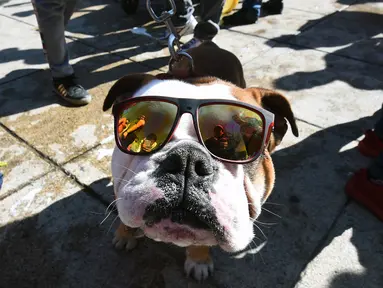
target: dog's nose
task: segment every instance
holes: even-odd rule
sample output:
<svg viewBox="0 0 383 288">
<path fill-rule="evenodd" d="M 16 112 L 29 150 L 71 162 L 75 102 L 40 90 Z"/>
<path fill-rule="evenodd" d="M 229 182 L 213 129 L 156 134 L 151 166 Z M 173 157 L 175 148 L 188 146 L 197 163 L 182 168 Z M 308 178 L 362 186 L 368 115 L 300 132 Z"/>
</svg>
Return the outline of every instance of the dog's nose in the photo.
<svg viewBox="0 0 383 288">
<path fill-rule="evenodd" d="M 181 145 L 172 149 L 167 156 L 160 165 L 160 168 L 163 172 L 176 175 L 179 174 L 191 178 L 199 177 L 197 178 L 207 177 L 213 174 L 214 170 L 213 168 L 211 156 L 200 148 L 193 145 L 189 145 Z"/>
<path fill-rule="evenodd" d="M 200 229 L 207 229 L 213 226 L 217 226 L 214 208 L 211 206 L 209 193 L 216 178 L 215 176 L 218 171 L 218 168 L 211 156 L 201 145 L 191 141 L 185 141 L 170 149 L 157 163 L 159 164 L 153 175 L 157 183 L 157 187 L 162 188 L 165 197 L 157 199 L 154 203 L 147 205 L 143 219 L 144 218 L 146 225 L 151 226 L 163 219 L 169 218 L 174 222 Z"/>
</svg>

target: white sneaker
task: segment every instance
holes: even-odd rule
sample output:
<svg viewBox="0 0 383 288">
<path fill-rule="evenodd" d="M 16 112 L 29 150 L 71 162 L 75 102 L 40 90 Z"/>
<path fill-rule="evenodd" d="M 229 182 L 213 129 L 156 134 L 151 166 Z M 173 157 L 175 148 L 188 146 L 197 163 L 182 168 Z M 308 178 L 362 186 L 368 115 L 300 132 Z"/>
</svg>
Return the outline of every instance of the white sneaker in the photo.
<svg viewBox="0 0 383 288">
<path fill-rule="evenodd" d="M 196 19 L 193 14 L 195 11 L 194 6 L 192 0 L 184 0 L 184 3 L 186 7 L 186 11 L 187 11 L 185 15 L 181 15 L 178 17 L 184 18 L 186 19 L 186 23 L 184 27 L 178 27 L 182 29 L 176 31 L 179 33 L 180 37 L 191 34 L 195 31 L 194 30 L 195 27 L 198 23 Z"/>
<path fill-rule="evenodd" d="M 195 26 L 196 26 L 198 22 L 197 22 L 196 18 L 192 15 L 191 15 L 188 20 L 184 26 L 175 27 L 177 32 L 178 33 L 180 37 L 188 35 L 193 34 Z M 167 30 L 164 37 L 167 38 L 169 37 L 170 33 L 171 32 Z"/>
<path fill-rule="evenodd" d="M 194 16 L 193 14 L 195 10 L 191 0 L 184 0 L 185 4 L 186 6 L 187 4 L 187 9 L 186 7 L 187 13 L 184 15 L 180 15 L 179 17 L 188 19 L 187 20 L 185 24 L 186 25 L 175 27 L 177 32 L 180 37 L 188 35 L 193 34 L 195 26 L 199 23 L 198 22 Z M 169 44 L 168 43 L 168 38 L 170 34 L 170 31 L 166 30 L 163 37 L 161 37 L 161 42 L 165 45 Z"/>
</svg>

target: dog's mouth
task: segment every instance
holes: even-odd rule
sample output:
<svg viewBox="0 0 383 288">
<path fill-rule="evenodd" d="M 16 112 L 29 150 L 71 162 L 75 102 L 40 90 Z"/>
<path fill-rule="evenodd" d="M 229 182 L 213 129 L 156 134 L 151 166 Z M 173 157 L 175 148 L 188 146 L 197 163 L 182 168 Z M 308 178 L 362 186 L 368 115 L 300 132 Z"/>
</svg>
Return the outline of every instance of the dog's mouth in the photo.
<svg viewBox="0 0 383 288">
<path fill-rule="evenodd" d="M 171 222 L 189 226 L 192 228 L 200 229 L 204 229 L 206 230 L 210 229 L 209 225 L 205 222 L 190 212 L 185 210 L 181 208 L 178 208 L 171 211 L 170 218 Z"/>
<path fill-rule="evenodd" d="M 224 230 L 216 218 L 213 213 L 193 213 L 194 209 L 186 209 L 182 207 L 177 207 L 169 209 L 155 209 L 159 206 L 152 207 L 146 210 L 146 214 L 144 217 L 145 226 L 149 228 L 155 228 L 161 226 L 168 234 L 181 234 L 182 238 L 192 238 L 193 231 L 201 231 L 202 230 L 210 232 L 216 239 L 222 240 L 224 237 Z"/>
<path fill-rule="evenodd" d="M 194 214 L 184 209 L 180 208 L 176 208 L 171 210 L 169 214 L 167 216 L 163 215 L 162 217 L 157 217 L 160 215 L 146 217 L 145 222 L 146 226 L 151 227 L 162 220 L 170 220 L 172 223 L 179 224 L 191 227 L 191 228 L 209 230 L 211 227 L 208 225 L 209 224 L 198 217 Z"/>
</svg>

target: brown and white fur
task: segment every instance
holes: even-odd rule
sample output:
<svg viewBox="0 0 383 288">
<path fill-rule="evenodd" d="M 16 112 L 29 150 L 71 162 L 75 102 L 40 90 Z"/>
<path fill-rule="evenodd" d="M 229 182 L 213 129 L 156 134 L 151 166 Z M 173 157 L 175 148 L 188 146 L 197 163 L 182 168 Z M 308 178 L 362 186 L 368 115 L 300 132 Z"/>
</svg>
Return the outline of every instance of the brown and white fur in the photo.
<svg viewBox="0 0 383 288">
<path fill-rule="evenodd" d="M 168 242 L 186 248 L 185 272 L 198 280 L 206 279 L 213 270 L 213 263 L 209 253 L 209 247 L 219 245 L 224 251 L 233 252 L 243 250 L 254 238 L 253 223 L 261 213 L 261 207 L 272 191 L 275 179 L 274 167 L 270 154 L 281 141 L 288 129 L 287 120 L 294 134 L 298 137 L 298 131 L 289 102 L 283 95 L 271 90 L 256 88 L 245 88 L 242 66 L 235 55 L 209 42 L 189 51 L 194 60 L 195 73 L 189 77 L 178 80 L 166 74 L 156 75 L 138 74 L 125 76 L 116 82 L 109 92 L 104 103 L 104 111 L 108 109 L 120 98 L 150 95 L 184 98 L 215 98 L 237 100 L 265 108 L 275 114 L 274 130 L 267 148 L 256 161 L 243 165 L 224 163 L 213 159 L 199 142 L 190 115 L 183 114 L 171 140 L 159 152 L 146 156 L 136 156 L 124 154 L 116 147 L 112 157 L 112 172 L 117 208 L 121 223 L 115 234 L 114 243 L 117 248 L 131 249 L 135 247 L 137 237 L 144 235 L 157 241 Z M 181 223 L 172 220 L 174 211 L 182 209 L 189 219 Z M 177 171 L 167 171 L 166 166 L 170 157 L 178 161 Z M 195 173 L 197 162 L 213 173 Z M 172 70 L 182 76 L 182 63 Z M 195 219 L 205 225 L 197 226 L 192 224 Z"/>
</svg>

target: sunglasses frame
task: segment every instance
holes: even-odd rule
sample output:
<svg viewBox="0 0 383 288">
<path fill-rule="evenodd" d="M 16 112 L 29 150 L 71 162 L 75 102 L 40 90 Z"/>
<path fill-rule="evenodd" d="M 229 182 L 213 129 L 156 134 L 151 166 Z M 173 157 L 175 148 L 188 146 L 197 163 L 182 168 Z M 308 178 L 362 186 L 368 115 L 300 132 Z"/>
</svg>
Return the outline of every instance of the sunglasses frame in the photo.
<svg viewBox="0 0 383 288">
<path fill-rule="evenodd" d="M 157 152 L 171 140 L 176 129 L 183 114 L 188 113 L 192 116 L 194 128 L 196 132 L 199 141 L 214 158 L 223 162 L 241 164 L 249 163 L 256 160 L 261 155 L 268 144 L 274 125 L 274 114 L 262 108 L 238 101 L 233 100 L 213 99 L 202 99 L 180 98 L 176 98 L 160 96 L 140 96 L 138 97 L 130 98 L 114 104 L 112 112 L 114 117 L 114 127 L 115 141 L 119 150 L 126 154 L 145 156 Z M 261 117 L 263 124 L 263 138 L 261 148 L 255 155 L 245 160 L 231 160 L 222 158 L 211 153 L 205 145 L 199 128 L 198 115 L 199 109 L 204 106 L 218 105 L 216 104 L 225 104 L 249 109 Z M 145 102 L 147 101 L 166 102 L 175 105 L 177 109 L 177 112 L 172 126 L 167 137 L 158 148 L 145 154 L 133 152 L 123 148 L 119 139 L 118 126 L 118 122 L 122 111 L 127 109 L 126 106 L 132 103 Z"/>
</svg>

